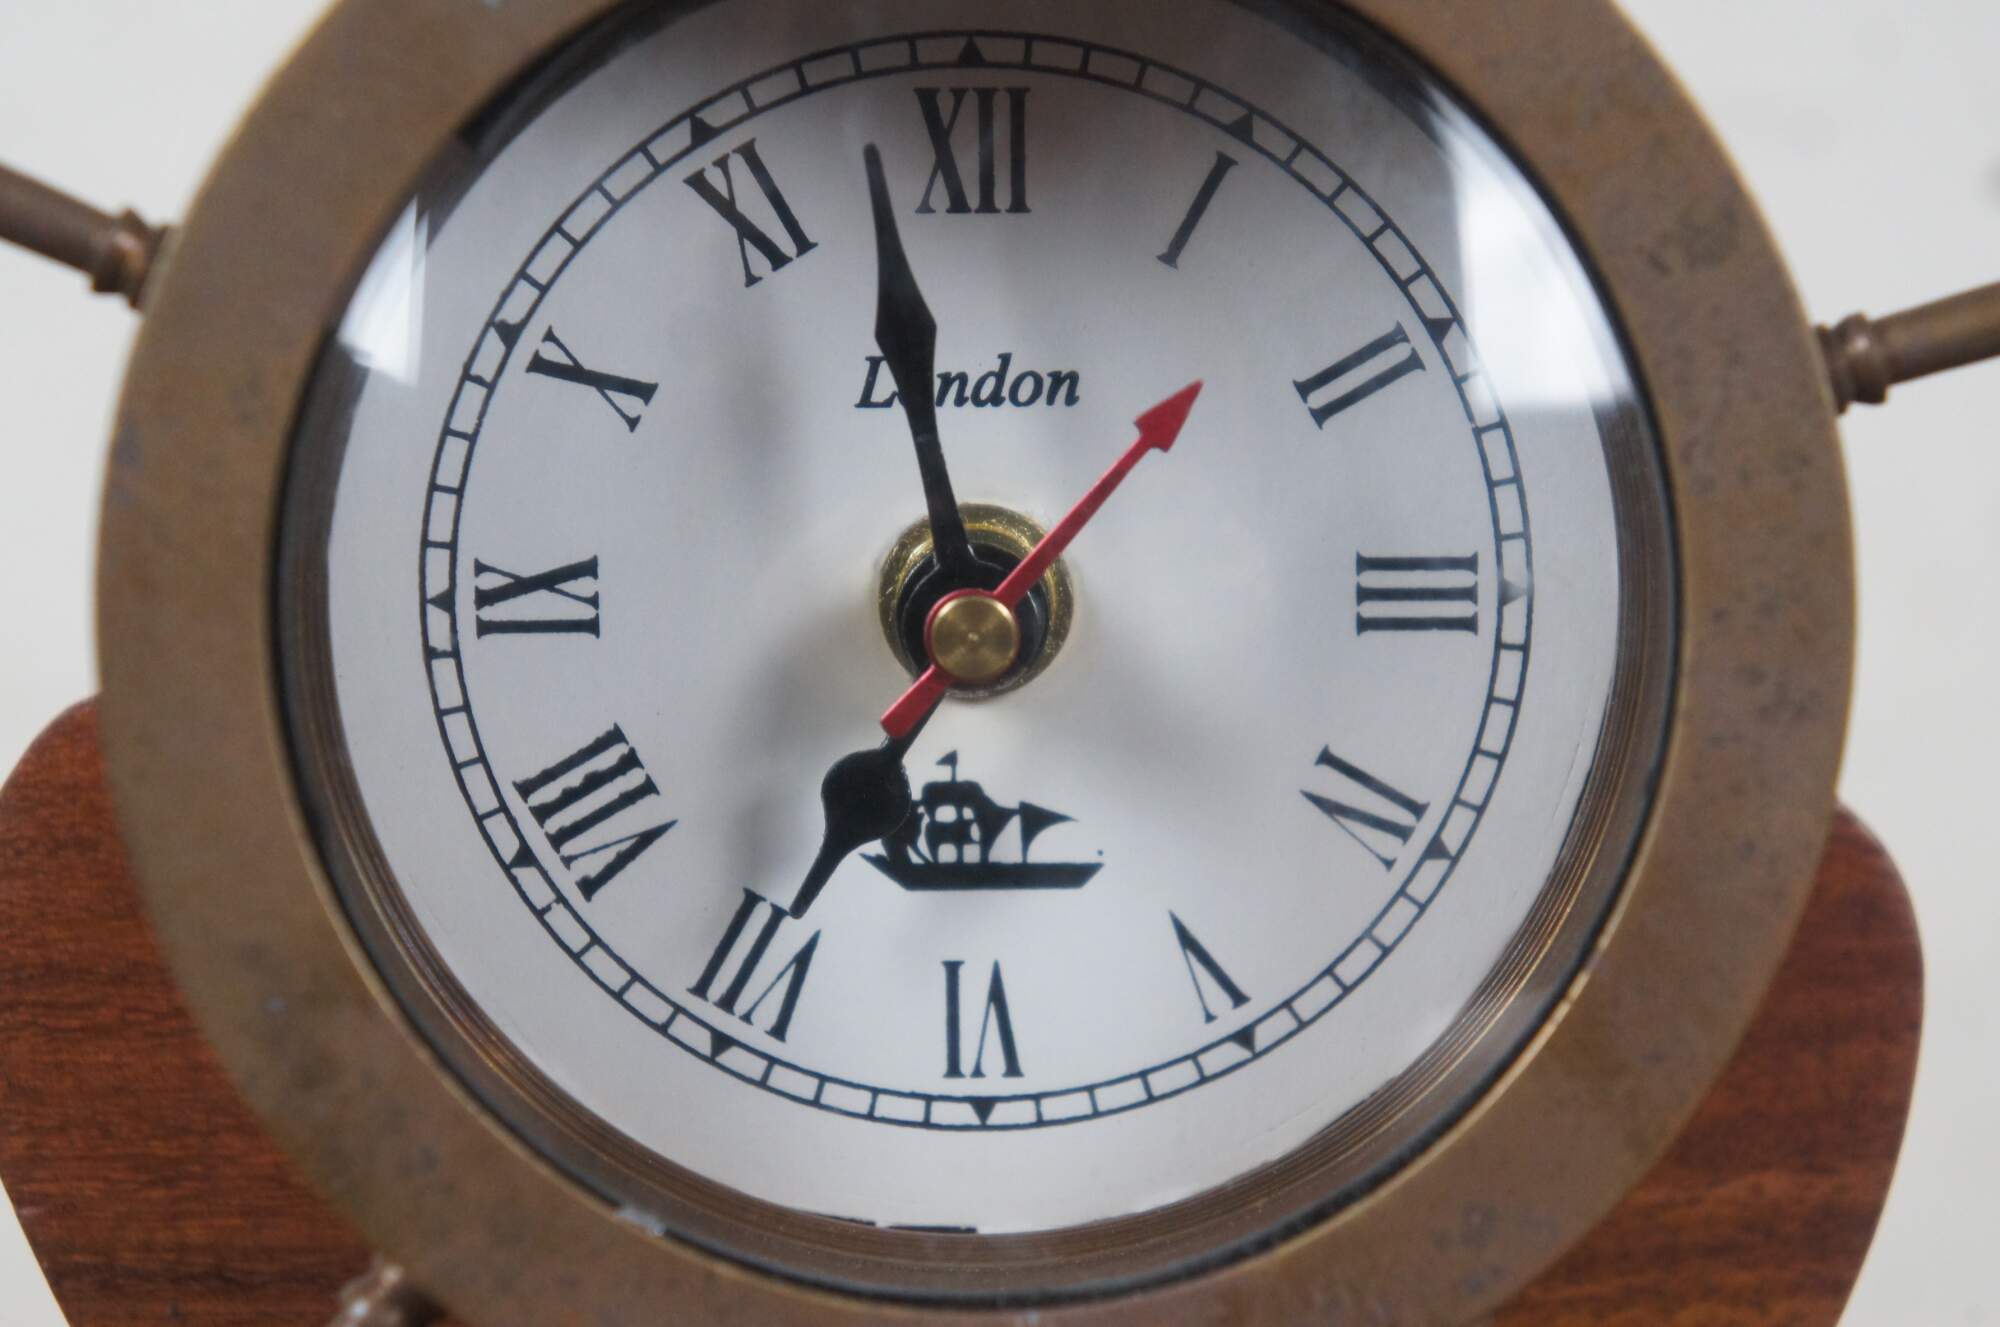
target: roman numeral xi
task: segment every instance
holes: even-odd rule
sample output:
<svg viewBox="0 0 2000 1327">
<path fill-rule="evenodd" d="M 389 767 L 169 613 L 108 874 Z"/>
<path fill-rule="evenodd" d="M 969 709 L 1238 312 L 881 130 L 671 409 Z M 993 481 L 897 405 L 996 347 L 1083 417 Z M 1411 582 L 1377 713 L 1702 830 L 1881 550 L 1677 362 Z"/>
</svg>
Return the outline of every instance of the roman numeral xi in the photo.
<svg viewBox="0 0 2000 1327">
<path fill-rule="evenodd" d="M 756 286 L 763 280 L 752 264 L 753 249 L 773 275 L 819 246 L 807 234 L 758 151 L 754 137 L 735 150 L 718 158 L 713 167 L 695 172 L 684 180 L 687 186 L 734 229 L 746 288 Z M 740 205 L 730 157 L 739 158 L 790 246 L 789 251 Z M 710 178 L 711 170 L 720 177 L 720 189 Z"/>
<path fill-rule="evenodd" d="M 513 785 L 566 867 L 581 872 L 575 883 L 586 902 L 594 898 L 678 822 L 671 820 L 646 824 L 651 816 L 629 814 L 660 795 L 657 786 L 619 726 L 615 726 L 563 759 Z"/>
</svg>

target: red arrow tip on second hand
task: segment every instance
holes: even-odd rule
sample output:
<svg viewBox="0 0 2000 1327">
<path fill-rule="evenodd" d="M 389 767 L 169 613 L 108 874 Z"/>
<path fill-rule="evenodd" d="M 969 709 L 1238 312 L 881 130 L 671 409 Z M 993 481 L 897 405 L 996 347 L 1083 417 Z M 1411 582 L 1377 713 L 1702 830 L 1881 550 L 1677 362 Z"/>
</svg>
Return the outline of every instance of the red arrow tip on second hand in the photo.
<svg viewBox="0 0 2000 1327">
<path fill-rule="evenodd" d="M 1203 386 L 1203 381 L 1197 380 L 1179 392 L 1141 415 L 1136 421 L 1141 441 L 1145 446 L 1166 452 L 1170 449 L 1180 433 Z"/>
</svg>

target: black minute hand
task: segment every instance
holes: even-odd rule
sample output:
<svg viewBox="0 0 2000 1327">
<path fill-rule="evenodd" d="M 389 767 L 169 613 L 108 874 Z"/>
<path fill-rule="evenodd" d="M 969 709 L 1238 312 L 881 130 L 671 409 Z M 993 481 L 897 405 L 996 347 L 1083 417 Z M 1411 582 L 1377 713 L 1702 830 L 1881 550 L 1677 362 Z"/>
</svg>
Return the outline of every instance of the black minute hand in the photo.
<svg viewBox="0 0 2000 1327">
<path fill-rule="evenodd" d="M 863 152 L 872 202 L 878 257 L 878 301 L 875 338 L 894 380 L 911 429 L 931 527 L 934 557 L 945 574 L 954 580 L 976 576 L 976 562 L 953 493 L 939 439 L 934 395 L 937 324 L 917 285 L 900 237 L 878 149 L 871 144 Z"/>
</svg>

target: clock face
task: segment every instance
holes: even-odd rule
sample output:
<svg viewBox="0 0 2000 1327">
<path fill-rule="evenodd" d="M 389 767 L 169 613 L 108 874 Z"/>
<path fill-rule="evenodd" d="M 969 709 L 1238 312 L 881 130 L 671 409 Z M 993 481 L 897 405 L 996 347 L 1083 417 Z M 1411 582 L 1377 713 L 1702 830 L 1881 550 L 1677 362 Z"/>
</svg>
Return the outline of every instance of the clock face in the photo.
<svg viewBox="0 0 2000 1327">
<path fill-rule="evenodd" d="M 1660 751 L 1672 575 L 1653 449 L 1609 321 L 1545 205 L 1466 115 L 1376 37 L 1298 13 L 1209 4 L 839 4 L 733 0 L 593 34 L 464 136 L 386 237 L 328 351 L 299 433 L 281 582 L 295 749 L 326 857 L 390 990 L 494 1113 L 590 1188 L 636 1212 L 691 1182 L 843 1221 L 1009 1235 L 1166 1210 L 1309 1150 L 1336 1202 L 1456 1119 L 1531 1032 L 1601 920 L 1637 818 L 1628 805 Z M 947 639 L 941 596 L 993 588 L 1141 434 L 1133 420 L 1195 380 L 1204 384 L 1170 450 L 1148 449 L 1045 576 L 964 631 L 1005 638 L 997 678 L 877 724 Z M 936 326 L 934 363 L 904 357 L 879 274 L 898 248 Z M 968 534 L 931 537 L 926 418 Z M 881 207 L 863 159 L 880 150 Z"/>
</svg>

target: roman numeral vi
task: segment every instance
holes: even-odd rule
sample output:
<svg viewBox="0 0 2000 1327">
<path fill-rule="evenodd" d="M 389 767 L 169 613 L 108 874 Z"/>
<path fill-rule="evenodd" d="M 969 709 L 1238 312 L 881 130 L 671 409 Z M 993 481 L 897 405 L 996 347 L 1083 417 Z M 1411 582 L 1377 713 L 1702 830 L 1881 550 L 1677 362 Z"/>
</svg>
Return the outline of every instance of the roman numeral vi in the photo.
<svg viewBox="0 0 2000 1327">
<path fill-rule="evenodd" d="M 973 1067 L 969 1077 L 976 1079 L 987 1077 L 983 1066 L 989 1033 L 993 1034 L 1002 1062 L 1004 1078 L 1021 1078 L 1022 1074 L 1000 963 L 992 964 L 984 1008 L 981 1017 Z M 946 1079 L 960 1079 L 969 1076 L 962 1070 L 960 974 L 964 963 L 960 960 L 947 960 L 943 962 L 946 985 Z"/>
</svg>

